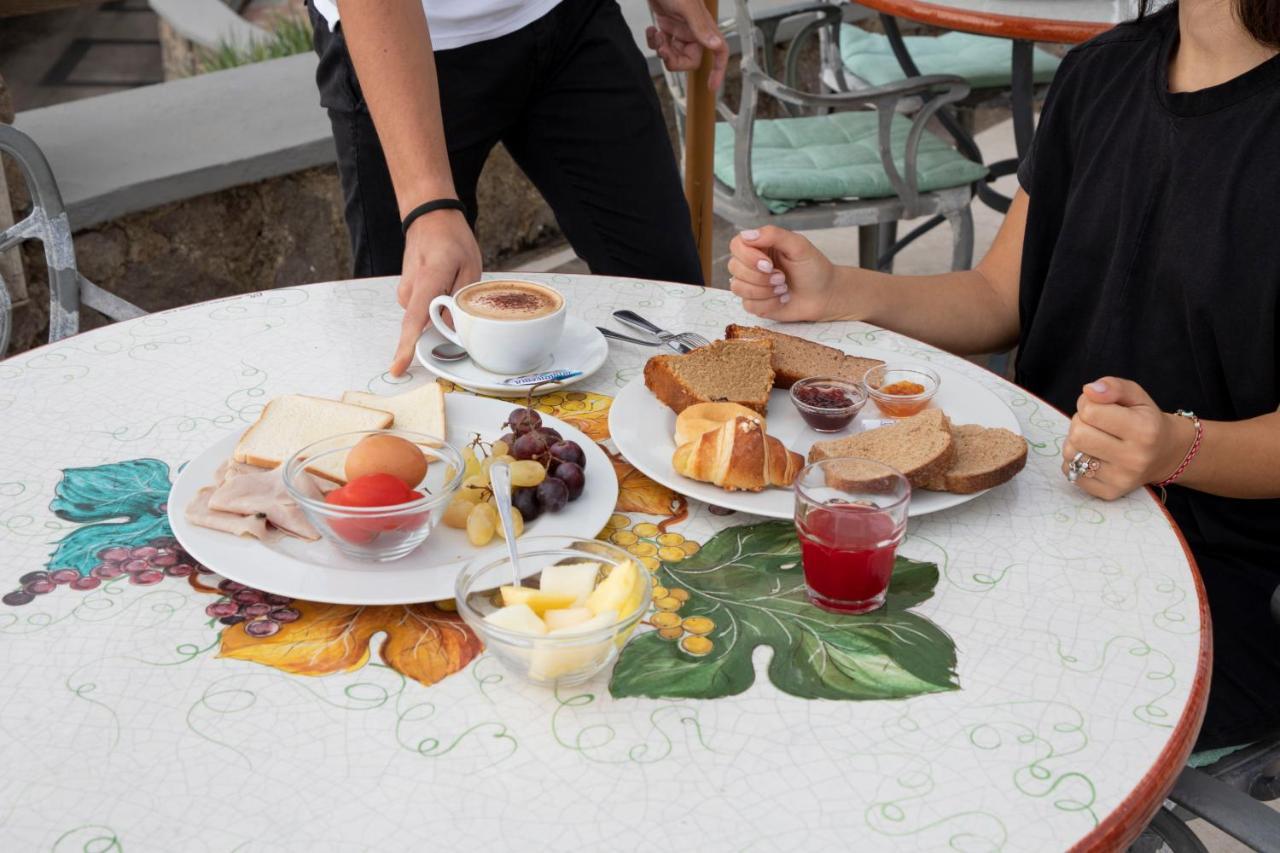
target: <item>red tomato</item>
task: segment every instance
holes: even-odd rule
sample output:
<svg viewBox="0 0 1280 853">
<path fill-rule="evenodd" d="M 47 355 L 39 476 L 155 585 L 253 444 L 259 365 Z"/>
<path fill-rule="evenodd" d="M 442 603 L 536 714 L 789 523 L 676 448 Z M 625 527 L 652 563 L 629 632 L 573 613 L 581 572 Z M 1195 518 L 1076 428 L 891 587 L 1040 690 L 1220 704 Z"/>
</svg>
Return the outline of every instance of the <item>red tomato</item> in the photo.
<svg viewBox="0 0 1280 853">
<path fill-rule="evenodd" d="M 409 488 L 404 482 L 390 474 L 379 473 L 360 476 L 326 495 L 326 502 L 334 505 L 356 507 L 375 507 L 388 506 L 410 502 L 422 498 L 422 494 Z M 427 513 L 416 513 L 411 515 L 331 518 L 329 523 L 335 533 L 353 544 L 368 545 L 381 533 L 392 531 L 405 531 L 417 528 L 427 517 Z"/>
</svg>

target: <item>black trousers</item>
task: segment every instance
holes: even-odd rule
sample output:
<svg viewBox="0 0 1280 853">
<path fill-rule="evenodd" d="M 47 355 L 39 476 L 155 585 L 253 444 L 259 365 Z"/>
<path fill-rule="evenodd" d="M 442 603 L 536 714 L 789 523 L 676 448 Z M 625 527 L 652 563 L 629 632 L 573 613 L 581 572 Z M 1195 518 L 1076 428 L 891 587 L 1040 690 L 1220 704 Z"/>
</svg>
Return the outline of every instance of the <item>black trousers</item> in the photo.
<svg viewBox="0 0 1280 853">
<path fill-rule="evenodd" d="M 476 185 L 484 162 L 500 140 L 547 201 L 569 242 L 593 273 L 702 284 L 701 272 L 675 159 L 648 68 L 614 0 L 565 0 L 546 16 L 507 36 L 435 53 L 444 131 L 454 183 L 474 228 L 477 213 Z M 386 162 L 347 50 L 340 24 L 335 31 L 311 8 L 319 64 L 316 82 L 332 125 L 357 277 L 399 274 L 404 247 L 397 202 Z M 409 207 L 429 199 L 405 199 Z"/>
</svg>

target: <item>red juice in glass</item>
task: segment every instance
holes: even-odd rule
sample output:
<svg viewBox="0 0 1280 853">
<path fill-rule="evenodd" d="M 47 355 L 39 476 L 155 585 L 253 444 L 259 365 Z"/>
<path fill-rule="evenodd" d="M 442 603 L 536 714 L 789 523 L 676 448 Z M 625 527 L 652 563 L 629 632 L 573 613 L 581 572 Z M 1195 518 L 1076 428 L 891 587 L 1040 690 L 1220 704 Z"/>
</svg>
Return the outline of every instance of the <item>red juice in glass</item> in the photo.
<svg viewBox="0 0 1280 853">
<path fill-rule="evenodd" d="M 896 470 L 867 460 L 825 460 L 805 468 L 796 482 L 796 524 L 806 585 L 810 600 L 819 606 L 837 612 L 864 613 L 881 607 L 891 578 L 897 547 L 904 533 L 911 486 Z"/>
</svg>

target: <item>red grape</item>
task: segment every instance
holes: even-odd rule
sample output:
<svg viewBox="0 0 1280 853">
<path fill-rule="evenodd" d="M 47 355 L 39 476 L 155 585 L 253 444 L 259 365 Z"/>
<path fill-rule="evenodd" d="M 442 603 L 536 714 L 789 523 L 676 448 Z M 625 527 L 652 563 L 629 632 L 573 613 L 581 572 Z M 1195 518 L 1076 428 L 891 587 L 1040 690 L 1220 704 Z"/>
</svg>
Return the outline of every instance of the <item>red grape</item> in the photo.
<svg viewBox="0 0 1280 853">
<path fill-rule="evenodd" d="M 542 427 L 537 431 L 541 433 L 546 440 L 549 446 L 563 440 L 561 434 L 555 429 L 548 427 Z"/>
<path fill-rule="evenodd" d="M 97 554 L 98 558 L 104 562 L 122 562 L 130 557 L 130 549 L 120 546 L 113 546 L 102 550 Z"/>
<path fill-rule="evenodd" d="M 517 436 L 539 428 L 541 424 L 541 417 L 536 410 L 521 407 L 514 410 L 508 417 L 506 423 Z"/>
<path fill-rule="evenodd" d="M 551 512 L 557 512 L 565 506 L 569 499 L 569 490 L 565 482 L 554 477 L 547 477 L 536 487 L 538 499 L 544 511 Z"/>
<path fill-rule="evenodd" d="M 245 617 L 240 615 L 228 615 L 219 619 L 219 622 L 224 625 L 233 626 L 241 622 L 245 621 Z"/>
<path fill-rule="evenodd" d="M 239 605 L 231 601 L 223 600 L 214 603 L 207 606 L 205 611 L 207 615 L 217 618 L 236 615 L 239 611 Z"/>
<path fill-rule="evenodd" d="M 191 564 L 185 563 L 181 563 L 165 568 L 166 575 L 173 577 L 186 577 L 192 574 L 195 569 Z"/>
<path fill-rule="evenodd" d="M 34 595 L 24 590 L 15 590 L 4 595 L 0 601 L 9 606 L 21 606 L 29 603 L 34 599 Z"/>
<path fill-rule="evenodd" d="M 563 440 L 555 443 L 548 449 L 552 459 L 558 461 L 572 463 L 585 470 L 585 455 L 581 447 L 576 442 Z"/>
<path fill-rule="evenodd" d="M 561 462 L 553 466 L 550 472 L 551 476 L 564 482 L 568 490 L 568 500 L 572 501 L 577 499 L 582 493 L 585 486 L 585 477 L 582 467 L 572 462 Z"/>
<path fill-rule="evenodd" d="M 22 575 L 19 579 L 19 583 L 23 585 L 39 580 L 47 580 L 49 577 L 49 573 L 45 571 L 34 571 Z"/>
<path fill-rule="evenodd" d="M 159 549 L 151 546 L 140 546 L 132 549 L 130 553 L 131 557 L 139 559 L 148 560 L 159 553 Z"/>
<path fill-rule="evenodd" d="M 540 461 L 545 460 L 548 449 L 548 445 L 544 437 L 537 431 L 532 431 L 519 436 L 511 448 L 511 455 L 518 460 L 534 459 Z"/>
<path fill-rule="evenodd" d="M 237 602 L 245 605 L 261 603 L 265 600 L 265 594 L 256 589 L 244 588 L 234 592 L 231 597 Z"/>
<path fill-rule="evenodd" d="M 131 559 L 124 563 L 122 567 L 127 572 L 131 574 L 135 574 L 139 572 L 149 570 L 151 567 L 147 560 L 139 558 L 137 559 Z"/>
<path fill-rule="evenodd" d="M 70 588 L 80 591 L 85 591 L 93 589 L 99 586 L 102 582 L 99 578 L 92 576 L 86 576 L 84 577 L 78 577 L 70 583 Z"/>
<path fill-rule="evenodd" d="M 231 593 L 246 588 L 244 584 L 228 579 L 224 579 L 218 584 L 218 588 L 224 592 Z"/>
<path fill-rule="evenodd" d="M 260 638 L 270 636 L 276 633 L 280 630 L 280 625 L 274 621 L 267 619 L 261 619 L 247 623 L 244 628 L 245 632 L 251 636 Z"/>
<path fill-rule="evenodd" d="M 241 611 L 246 617 L 254 618 L 267 615 L 272 609 L 270 605 L 265 603 L 257 603 L 244 606 Z"/>
<path fill-rule="evenodd" d="M 80 574 L 76 569 L 64 568 L 50 572 L 50 580 L 57 584 L 67 584 L 79 578 Z"/>
<path fill-rule="evenodd" d="M 281 595 L 269 593 L 265 593 L 264 598 L 266 603 L 276 606 L 280 606 L 290 604 L 293 599 L 289 597 Z"/>
<path fill-rule="evenodd" d="M 538 499 L 536 487 L 517 487 L 512 494 L 512 505 L 520 511 L 522 518 L 526 524 L 536 519 L 543 511 Z"/>
<path fill-rule="evenodd" d="M 100 564 L 92 568 L 90 572 L 91 576 L 103 579 L 108 579 L 116 577 L 124 573 L 124 569 L 117 563 L 112 562 Z"/>
<path fill-rule="evenodd" d="M 301 615 L 299 611 L 293 608 L 285 607 L 281 607 L 271 611 L 269 617 L 277 623 L 290 623 L 298 620 Z"/>
<path fill-rule="evenodd" d="M 55 582 L 47 578 L 30 581 L 23 586 L 24 590 L 29 593 L 35 595 L 41 595 L 49 593 L 56 588 Z"/>
<path fill-rule="evenodd" d="M 130 580 L 130 584 L 143 585 L 151 585 L 160 582 L 164 577 L 164 572 L 152 569 L 148 569 L 131 575 Z"/>
<path fill-rule="evenodd" d="M 150 565 L 157 568 L 166 568 L 174 565 L 178 563 L 178 559 L 177 555 L 170 553 L 158 554 L 149 560 Z"/>
</svg>

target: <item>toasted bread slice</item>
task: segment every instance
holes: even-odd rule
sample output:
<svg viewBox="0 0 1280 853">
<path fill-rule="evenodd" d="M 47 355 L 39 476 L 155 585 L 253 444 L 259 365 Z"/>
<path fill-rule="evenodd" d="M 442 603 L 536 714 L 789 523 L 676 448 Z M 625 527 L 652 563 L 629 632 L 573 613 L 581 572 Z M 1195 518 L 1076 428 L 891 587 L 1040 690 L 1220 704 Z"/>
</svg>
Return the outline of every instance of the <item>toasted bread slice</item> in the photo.
<svg viewBox="0 0 1280 853">
<path fill-rule="evenodd" d="M 754 339 L 768 339 L 774 342 L 772 365 L 775 372 L 775 386 L 784 389 L 803 379 L 820 376 L 840 378 L 852 382 L 860 382 L 869 369 L 884 364 L 879 360 L 849 355 L 836 348 L 795 336 L 778 332 L 765 328 L 730 324 L 725 331 L 725 338 L 731 340 Z"/>
<path fill-rule="evenodd" d="M 242 436 L 233 454 L 235 461 L 266 468 L 274 468 L 284 463 L 295 453 L 311 443 L 342 433 L 367 430 L 386 429 L 394 420 L 392 413 L 322 398 L 300 395 L 285 395 L 271 400 L 263 410 L 258 419 Z M 309 471 L 339 483 L 345 483 L 344 464 L 346 454 L 330 454 L 314 466 L 308 466 Z"/>
<path fill-rule="evenodd" d="M 770 340 L 745 340 L 741 341 L 717 341 L 682 355 L 662 355 L 651 357 L 644 367 L 645 386 L 662 402 L 678 413 L 695 403 L 724 401 L 737 403 L 762 414 L 766 413 L 769 395 L 773 385 L 774 373 L 771 363 L 773 344 Z"/>
<path fill-rule="evenodd" d="M 842 457 L 856 457 L 873 460 L 897 469 L 916 487 L 924 488 L 949 469 L 955 452 L 955 442 L 951 434 L 947 417 L 941 410 L 931 409 L 893 424 L 833 440 L 816 442 L 809 451 L 809 462 Z M 831 484 L 845 488 L 858 488 L 874 490 L 879 480 L 854 461 L 832 471 Z"/>
<path fill-rule="evenodd" d="M 444 393 L 442 388 L 437 382 L 433 381 L 417 389 L 392 396 L 384 396 L 358 391 L 346 391 L 342 396 L 342 402 L 377 410 L 393 413 L 395 428 L 437 437 L 442 441 L 422 443 L 428 446 L 439 447 L 447 437 Z"/>
<path fill-rule="evenodd" d="M 971 494 L 1000 485 L 1010 480 L 1025 467 L 1028 452 L 1026 440 L 1011 431 L 1000 428 L 988 428 L 977 425 L 952 426 L 951 432 L 955 443 L 955 456 L 949 468 L 926 484 L 923 488 L 960 494 Z"/>
</svg>

